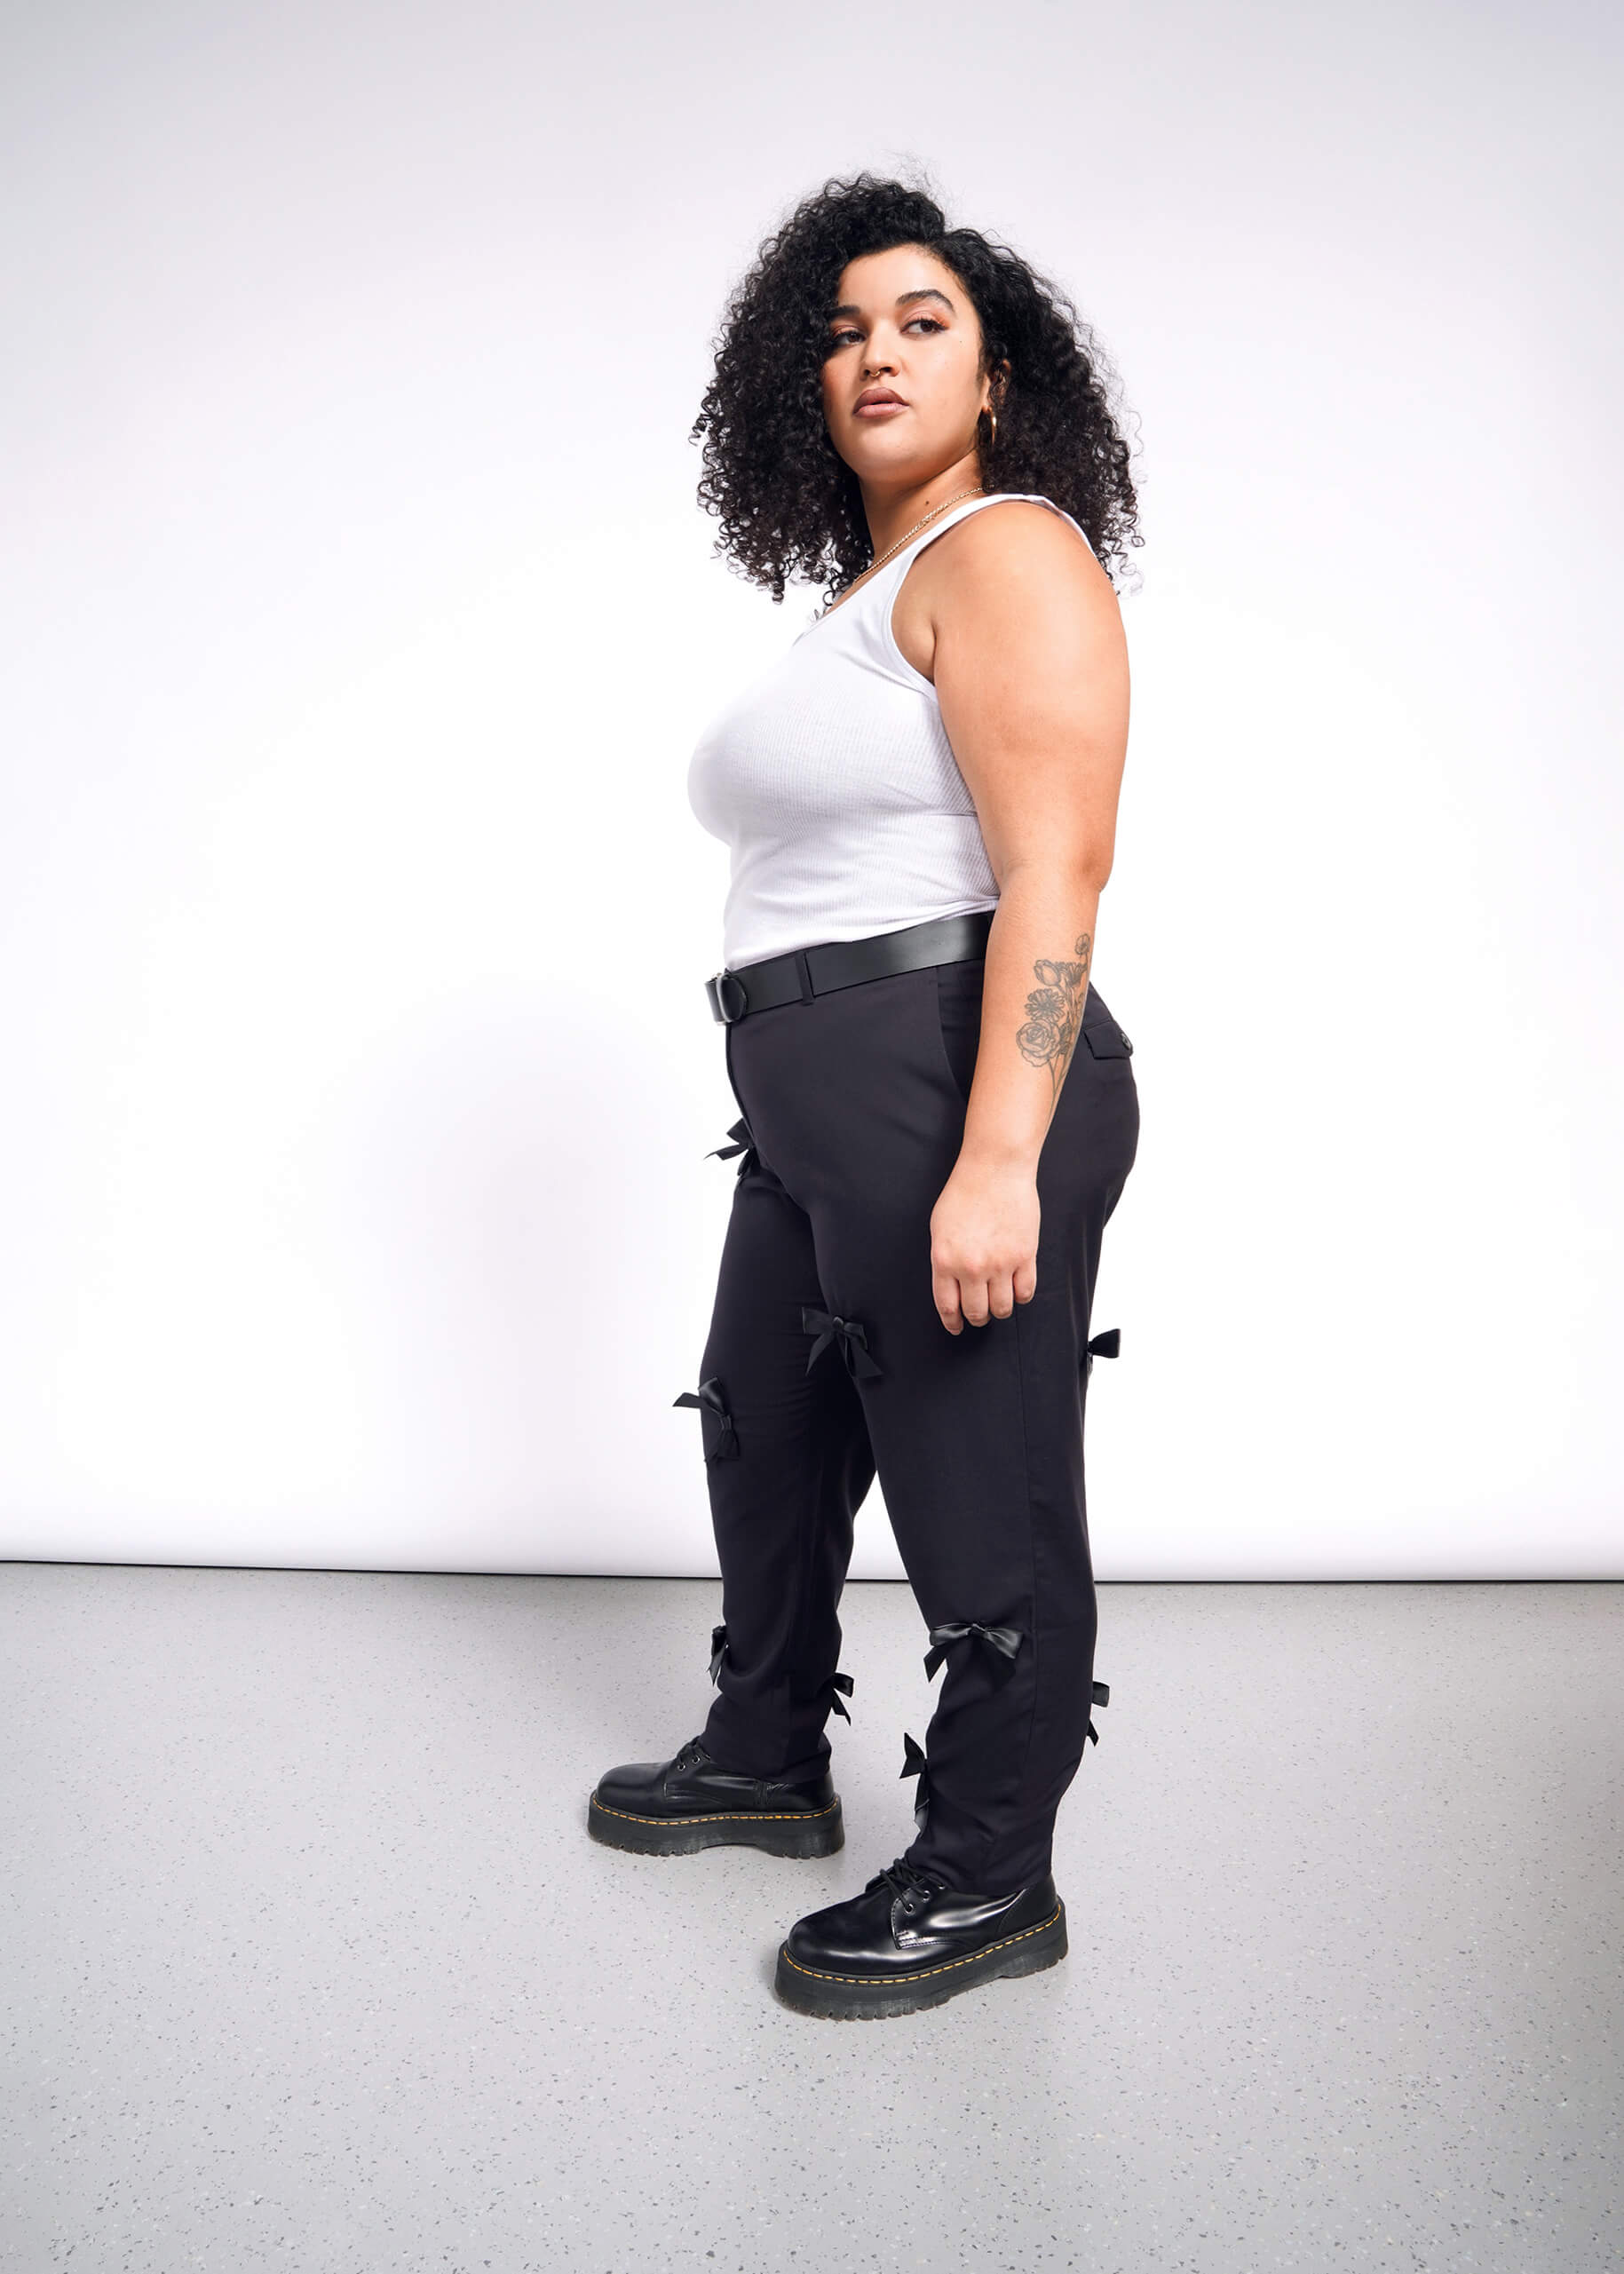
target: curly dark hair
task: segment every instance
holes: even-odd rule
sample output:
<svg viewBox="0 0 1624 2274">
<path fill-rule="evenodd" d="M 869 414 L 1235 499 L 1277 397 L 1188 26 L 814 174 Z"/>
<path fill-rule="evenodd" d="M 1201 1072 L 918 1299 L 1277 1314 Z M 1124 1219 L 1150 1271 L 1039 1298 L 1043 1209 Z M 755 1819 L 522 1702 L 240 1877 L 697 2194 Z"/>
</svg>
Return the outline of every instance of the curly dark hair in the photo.
<svg viewBox="0 0 1624 2274">
<path fill-rule="evenodd" d="M 936 256 L 960 281 L 980 319 L 984 373 L 1008 359 L 1008 384 L 998 396 L 995 446 L 985 418 L 978 428 L 982 479 L 986 487 L 1044 495 L 1075 517 L 1113 581 L 1141 538 L 1114 371 L 1067 297 L 1011 250 L 970 228 L 947 229 L 943 210 L 928 190 L 862 171 L 806 196 L 767 240 L 727 304 L 712 376 L 689 439 L 704 443 L 699 503 L 720 520 L 715 553 L 781 604 L 789 578 L 821 582 L 830 602 L 871 563 L 872 548 L 858 479 L 832 446 L 822 409 L 821 368 L 831 349 L 827 321 L 842 271 L 854 258 L 902 244 L 918 244 Z"/>
</svg>

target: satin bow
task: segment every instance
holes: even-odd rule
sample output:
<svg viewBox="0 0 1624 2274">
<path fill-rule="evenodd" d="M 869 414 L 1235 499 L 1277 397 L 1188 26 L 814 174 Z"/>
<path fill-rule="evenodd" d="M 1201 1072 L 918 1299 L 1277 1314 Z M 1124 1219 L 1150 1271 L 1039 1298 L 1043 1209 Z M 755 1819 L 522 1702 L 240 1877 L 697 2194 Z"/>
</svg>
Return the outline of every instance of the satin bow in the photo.
<svg viewBox="0 0 1624 2274">
<path fill-rule="evenodd" d="M 759 1163 L 759 1154 L 756 1147 L 746 1119 L 741 1118 L 731 1126 L 727 1135 L 735 1142 L 723 1147 L 714 1148 L 704 1157 L 733 1158 L 734 1154 L 742 1154 L 737 1175 L 741 1179 Z"/>
<path fill-rule="evenodd" d="M 839 1318 L 812 1306 L 802 1306 L 802 1330 L 817 1336 L 808 1360 L 808 1374 L 829 1342 L 838 1340 L 848 1371 L 858 1380 L 882 1378 L 882 1370 L 867 1349 L 867 1329 L 858 1321 Z"/>
<path fill-rule="evenodd" d="M 725 1622 L 713 1627 L 711 1637 L 712 1652 L 709 1668 L 710 1678 L 719 1689 L 719 1675 L 726 1653 L 727 1641 L 727 1628 Z"/>
<path fill-rule="evenodd" d="M 1109 1690 L 1108 1685 L 1095 1680 L 1091 1686 L 1091 1703 L 1104 1707 L 1109 1704 Z M 1087 1725 L 1087 1731 L 1084 1742 L 1086 1751 L 1086 1743 L 1091 1739 L 1097 1746 L 1098 1742 L 1098 1734 L 1091 1717 Z"/>
<path fill-rule="evenodd" d="M 852 1676 L 839 1672 L 831 1676 L 828 1685 L 834 1694 L 831 1700 L 834 1711 L 850 1723 L 852 1717 L 842 1700 L 843 1694 L 849 1697 L 854 1693 L 854 1682 Z"/>
<path fill-rule="evenodd" d="M 899 1779 L 918 1776 L 914 1811 L 916 1827 L 923 1829 L 931 1796 L 930 1777 L 925 1753 L 910 1733 L 904 1731 L 905 1760 Z"/>
<path fill-rule="evenodd" d="M 1083 1369 L 1086 1376 L 1090 1372 L 1096 1356 L 1115 1360 L 1119 1357 L 1121 1345 L 1121 1328 L 1113 1328 L 1102 1332 L 1091 1339 L 1086 1346 Z"/>
<path fill-rule="evenodd" d="M 992 1651 L 999 1687 L 1010 1677 L 1023 1637 L 1022 1631 L 1010 1627 L 987 1625 L 973 1622 L 948 1622 L 930 1629 L 931 1648 L 923 1660 L 927 1679 L 932 1679 L 952 1644 L 972 1636 Z"/>
<path fill-rule="evenodd" d="M 681 1393 L 673 1402 L 674 1407 L 697 1407 L 711 1414 L 720 1423 L 720 1435 L 716 1451 L 704 1455 L 708 1462 L 725 1458 L 738 1457 L 740 1449 L 733 1422 L 726 1405 L 718 1377 L 711 1377 L 701 1383 L 699 1391 Z"/>
</svg>

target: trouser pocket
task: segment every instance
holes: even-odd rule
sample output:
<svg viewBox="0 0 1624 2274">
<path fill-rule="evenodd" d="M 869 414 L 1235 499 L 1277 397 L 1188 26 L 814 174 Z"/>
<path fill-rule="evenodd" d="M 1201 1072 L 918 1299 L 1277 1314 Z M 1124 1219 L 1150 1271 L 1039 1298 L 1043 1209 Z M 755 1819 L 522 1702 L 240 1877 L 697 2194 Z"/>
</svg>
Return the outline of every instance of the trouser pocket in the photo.
<svg viewBox="0 0 1624 2274">
<path fill-rule="evenodd" d="M 950 1079 L 962 1102 L 968 1105 L 977 1062 L 983 1005 L 985 977 L 985 959 L 978 958 L 935 967 L 938 1024 L 943 1055 Z"/>
</svg>

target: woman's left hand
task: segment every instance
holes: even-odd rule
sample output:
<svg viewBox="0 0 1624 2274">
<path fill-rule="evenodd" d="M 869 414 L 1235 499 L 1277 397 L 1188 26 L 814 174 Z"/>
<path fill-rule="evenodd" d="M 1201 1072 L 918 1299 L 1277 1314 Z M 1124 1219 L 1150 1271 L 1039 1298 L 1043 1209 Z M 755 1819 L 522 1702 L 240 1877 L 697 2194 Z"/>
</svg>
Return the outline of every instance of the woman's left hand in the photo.
<svg viewBox="0 0 1624 2274">
<path fill-rule="evenodd" d="M 983 1327 L 991 1317 L 1010 1318 L 1016 1303 L 1029 1303 L 1036 1290 L 1040 1213 L 1035 1167 L 1026 1162 L 987 1163 L 962 1155 L 937 1201 L 931 1218 L 932 1288 L 936 1306 L 947 1331 L 959 1335 L 965 1323 Z"/>
</svg>

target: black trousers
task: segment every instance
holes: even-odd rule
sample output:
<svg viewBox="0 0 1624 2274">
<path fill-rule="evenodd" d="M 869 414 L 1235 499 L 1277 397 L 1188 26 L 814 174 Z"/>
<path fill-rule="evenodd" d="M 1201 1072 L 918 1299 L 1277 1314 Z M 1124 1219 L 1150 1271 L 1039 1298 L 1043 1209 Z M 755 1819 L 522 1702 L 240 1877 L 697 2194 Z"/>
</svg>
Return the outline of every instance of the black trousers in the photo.
<svg viewBox="0 0 1624 2274">
<path fill-rule="evenodd" d="M 811 1778 L 830 1758 L 826 1718 L 849 1692 L 837 1611 L 852 1552 L 854 1518 L 877 1470 L 901 1557 L 928 1629 L 955 1628 L 934 1652 L 942 1688 L 926 1736 L 911 1858 L 960 1890 L 1004 1893 L 1049 1870 L 1053 1825 L 1088 1739 L 1097 1616 L 1085 1504 L 1083 1445 L 1090 1311 L 1103 1234 L 1135 1159 L 1140 1119 L 1129 1042 L 1097 993 L 1089 992 L 1082 1026 L 1039 1162 L 1041 1226 L 1036 1295 L 1005 1319 L 950 1335 L 934 1306 L 930 1270 L 930 1215 L 958 1156 L 978 1044 L 985 964 L 977 960 L 895 974 L 747 1016 L 724 1030 L 727 1066 L 748 1144 L 740 1162 L 697 1398 L 713 1520 L 723 1578 L 723 1625 L 713 1638 L 717 1692 L 703 1739 L 721 1765 L 755 1777 Z"/>
</svg>

